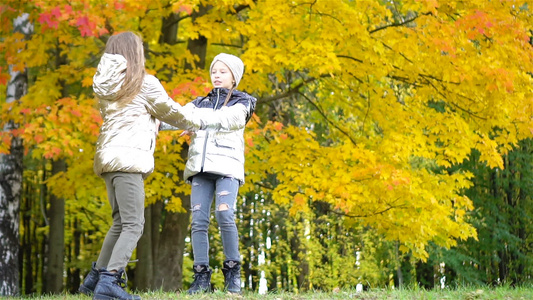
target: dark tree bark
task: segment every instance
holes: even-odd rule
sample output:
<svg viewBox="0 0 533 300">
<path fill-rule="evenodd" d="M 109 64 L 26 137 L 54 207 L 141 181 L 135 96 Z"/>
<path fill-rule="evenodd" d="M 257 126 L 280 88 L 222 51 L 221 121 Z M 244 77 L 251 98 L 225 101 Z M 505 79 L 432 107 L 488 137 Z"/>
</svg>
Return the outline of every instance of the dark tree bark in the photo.
<svg viewBox="0 0 533 300">
<path fill-rule="evenodd" d="M 492 257 L 489 265 L 485 266 L 487 275 L 487 284 L 497 284 L 497 279 L 499 275 L 500 270 L 499 269 L 498 260 Z M 499 180 L 498 176 L 499 176 L 495 170 L 490 170 L 490 195 L 495 199 L 501 199 L 498 182 Z M 497 236 L 496 232 L 492 232 L 493 240 L 498 240 L 498 236 Z M 503 213 L 505 212 L 505 208 L 499 203 L 499 209 Z M 503 255 L 499 251 L 495 250 L 498 256 Z M 493 256 L 495 255 L 490 255 Z"/>
<path fill-rule="evenodd" d="M 135 286 L 137 290 L 145 291 L 153 289 L 153 255 L 151 239 L 152 241 L 152 227 L 155 226 L 152 221 L 152 213 L 153 205 L 150 205 L 145 208 L 145 222 L 143 234 L 140 239 L 137 245 L 137 257 L 138 261 L 136 265 L 134 278 Z"/>
<path fill-rule="evenodd" d="M 527 236 L 526 229 L 526 221 L 523 215 L 520 215 L 517 219 L 516 224 L 517 222 L 517 234 L 518 238 L 522 241 L 521 250 L 522 252 L 527 253 L 527 245 L 526 240 Z M 525 273 L 526 259 L 516 256 L 515 258 L 518 262 L 518 266 L 516 272 L 516 276 L 519 282 L 526 282 Z M 527 200 L 526 202 L 527 196 L 525 189 L 521 187 L 519 191 L 518 201 L 519 205 L 519 211 L 527 211 L 527 206 L 526 208 Z M 521 171 L 519 178 L 520 182 L 524 182 L 525 177 Z"/>
<path fill-rule="evenodd" d="M 73 239 L 72 243 L 68 246 L 67 257 L 67 261 L 71 262 L 75 261 L 77 257 L 79 257 L 81 249 L 81 237 L 82 233 L 79 227 L 79 223 L 78 219 L 74 219 L 71 226 L 74 230 L 73 235 Z M 68 267 L 67 270 L 67 280 L 66 289 L 69 293 L 73 294 L 77 293 L 77 291 L 81 283 L 81 278 L 80 280 L 81 273 L 79 267 Z"/>
<path fill-rule="evenodd" d="M 22 239 L 20 260 L 22 268 L 24 271 L 20 274 L 25 278 L 23 279 L 25 288 L 23 292 L 24 294 L 28 295 L 36 291 L 32 290 L 34 284 L 33 283 L 32 268 L 34 261 L 32 254 L 32 240 L 34 232 L 34 229 L 32 225 L 32 221 L 31 214 L 25 212 L 31 211 L 31 208 L 34 204 L 34 197 L 27 197 L 26 201 L 22 201 L 21 206 L 21 214 L 22 222 L 25 234 Z M 26 187 L 26 193 L 29 194 L 28 189 L 30 188 Z"/>
<path fill-rule="evenodd" d="M 199 58 L 195 65 L 186 64 L 184 69 L 191 70 L 197 68 L 204 69 L 206 65 L 207 40 L 205 36 L 200 35 L 197 39 L 189 39 L 187 43 L 187 48 L 189 52 Z M 199 8 L 199 10 L 192 13 L 192 22 L 195 23 L 196 19 L 205 15 L 209 11 L 210 7 L 201 5 Z"/>
<path fill-rule="evenodd" d="M 152 232 L 151 240 L 153 256 L 153 288 L 165 291 L 174 291 L 182 289 L 183 275 L 182 269 L 183 265 L 183 255 L 185 251 L 185 239 L 188 235 L 188 227 L 190 216 L 190 197 L 181 194 L 182 204 L 187 213 L 178 213 L 164 212 L 164 207 L 159 202 L 152 207 L 151 234 Z M 200 58 L 195 66 L 186 64 L 185 69 L 205 68 L 205 59 L 207 44 L 207 39 L 201 35 L 198 39 L 188 41 L 187 49 L 193 54 Z M 177 43 L 178 15 L 171 15 L 163 19 L 162 32 L 160 43 L 173 44 Z M 193 13 L 192 18 L 193 23 L 199 17 L 207 13 L 208 7 L 201 7 L 199 11 Z M 184 144 L 182 148 L 181 155 L 184 160 L 187 160 L 188 145 Z M 164 213 L 164 222 L 161 224 L 161 217 Z M 177 180 L 183 180 L 182 173 Z M 162 226 L 161 232 L 159 232 L 160 223 Z M 154 217 L 155 212 L 160 215 Z"/>
<path fill-rule="evenodd" d="M 48 212 L 49 224 L 49 234 L 46 273 L 43 275 L 46 276 L 46 284 L 43 290 L 47 293 L 57 294 L 62 292 L 63 288 L 63 280 L 65 245 L 64 237 L 65 201 L 63 198 L 58 197 L 51 193 L 50 196 L 50 208 Z M 52 176 L 57 173 L 66 171 L 67 166 L 64 160 L 57 160 L 52 163 Z"/>
<path fill-rule="evenodd" d="M 510 226 L 515 222 L 511 216 L 514 212 L 515 203 L 514 199 L 515 195 L 514 190 L 515 189 L 512 176 L 514 166 L 512 161 L 507 155 L 504 160 L 506 172 L 502 172 L 503 181 L 502 192 L 502 204 L 503 210 L 507 213 L 509 217 L 508 221 Z M 499 263 L 499 279 L 503 282 L 509 282 L 510 284 L 514 284 L 513 279 L 509 277 L 510 273 L 511 253 L 510 255 L 509 251 L 507 247 L 500 250 L 499 255 L 500 260 Z"/>
<path fill-rule="evenodd" d="M 242 229 L 239 230 L 240 240 L 241 244 L 245 247 L 242 251 L 244 253 L 244 257 L 247 258 L 243 263 L 241 267 L 241 271 L 244 279 L 245 286 L 250 286 L 253 280 L 252 270 L 251 266 L 252 262 L 246 260 L 251 260 L 253 256 L 251 253 L 253 245 L 252 237 L 249 233 L 250 230 L 254 230 L 251 227 L 251 213 L 252 203 L 246 199 L 242 205 L 238 208 L 240 212 L 244 217 L 241 223 L 241 228 L 245 228 L 247 230 L 246 234 L 243 234 Z M 275 282 L 275 280 L 271 280 L 271 282 Z"/>
<path fill-rule="evenodd" d="M 158 251 L 158 255 L 156 263 L 160 267 L 154 270 L 154 277 L 155 285 L 159 287 L 164 291 L 176 291 L 182 289 L 183 277 L 183 257 L 185 246 L 185 239 L 188 234 L 187 230 L 189 221 L 190 211 L 190 196 L 181 196 L 183 208 L 187 209 L 185 213 L 179 213 L 167 212 L 164 225 L 161 234 L 161 238 Z M 168 266 L 163 269 L 162 266 Z"/>
</svg>

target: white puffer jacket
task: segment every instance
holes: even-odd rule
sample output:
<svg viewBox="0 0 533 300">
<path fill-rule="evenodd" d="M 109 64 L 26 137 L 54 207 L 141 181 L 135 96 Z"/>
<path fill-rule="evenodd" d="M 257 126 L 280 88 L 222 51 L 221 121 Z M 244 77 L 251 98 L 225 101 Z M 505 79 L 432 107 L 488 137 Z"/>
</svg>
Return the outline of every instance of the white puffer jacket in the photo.
<svg viewBox="0 0 533 300">
<path fill-rule="evenodd" d="M 244 184 L 245 176 L 244 163 L 245 165 L 245 155 L 244 130 L 247 122 L 254 113 L 257 99 L 242 91 L 234 90 L 230 99 L 226 105 L 223 104 L 229 90 L 222 88 L 214 88 L 207 96 L 198 98 L 184 106 L 187 109 L 194 109 L 202 111 L 201 117 L 206 109 L 208 113 L 221 112 L 233 112 L 242 114 L 241 118 L 232 118 L 230 129 L 223 128 L 217 131 L 209 130 L 197 130 L 192 132 L 187 161 L 184 172 L 184 178 L 186 182 L 190 183 L 193 176 L 199 173 L 209 173 L 238 179 L 241 185 Z M 178 129 L 162 122 L 160 130 L 173 130 Z"/>
<path fill-rule="evenodd" d="M 94 161 L 94 170 L 97 175 L 108 172 L 115 172 L 142 173 L 144 177 L 154 171 L 154 152 L 157 133 L 156 118 L 179 128 L 193 131 L 202 129 L 206 130 L 235 129 L 235 121 L 244 118 L 244 113 L 235 110 L 214 112 L 208 109 L 200 109 L 192 107 L 183 107 L 170 98 L 157 78 L 151 75 L 146 75 L 140 92 L 129 104 L 121 106 L 117 104 L 116 93 L 122 85 L 127 64 L 126 59 L 120 55 L 106 53 L 102 57 L 93 80 L 93 89 L 99 100 L 99 107 L 103 120 L 96 146 L 96 151 Z"/>
</svg>

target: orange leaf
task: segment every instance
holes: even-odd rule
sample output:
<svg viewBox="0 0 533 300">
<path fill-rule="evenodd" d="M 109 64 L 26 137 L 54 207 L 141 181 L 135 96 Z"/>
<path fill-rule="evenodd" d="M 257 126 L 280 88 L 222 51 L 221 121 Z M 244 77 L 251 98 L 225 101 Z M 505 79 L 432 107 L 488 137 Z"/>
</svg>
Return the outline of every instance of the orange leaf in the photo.
<svg viewBox="0 0 533 300">
<path fill-rule="evenodd" d="M 294 201 L 295 205 L 302 206 L 305 204 L 305 197 L 304 199 L 303 195 L 299 194 L 294 197 Z"/>
<path fill-rule="evenodd" d="M 93 82 L 93 77 L 91 76 L 87 77 L 85 77 L 82 81 L 82 86 L 84 87 L 88 87 L 92 86 Z"/>
<path fill-rule="evenodd" d="M 247 143 L 249 147 L 253 147 L 254 146 L 253 139 L 252 138 L 248 138 L 247 141 Z"/>
<path fill-rule="evenodd" d="M 9 79 L 9 74 L 6 73 L 2 73 L 2 68 L 0 65 L 0 85 L 6 85 Z"/>
<path fill-rule="evenodd" d="M 35 142 L 38 144 L 44 141 L 44 136 L 40 135 L 36 135 L 34 138 Z"/>
</svg>

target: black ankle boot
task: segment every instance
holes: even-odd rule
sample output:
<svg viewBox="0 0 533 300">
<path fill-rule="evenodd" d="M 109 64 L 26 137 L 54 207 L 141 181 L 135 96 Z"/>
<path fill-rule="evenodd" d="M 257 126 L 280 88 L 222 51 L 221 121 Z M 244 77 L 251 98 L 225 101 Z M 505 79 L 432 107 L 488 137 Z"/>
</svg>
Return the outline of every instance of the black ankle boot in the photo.
<svg viewBox="0 0 533 300">
<path fill-rule="evenodd" d="M 88 296 L 92 295 L 97 284 L 99 279 L 99 270 L 96 269 L 96 264 L 94 261 L 92 264 L 91 270 L 84 279 L 83 283 L 80 286 L 78 290 L 79 292 L 84 294 Z"/>
<path fill-rule="evenodd" d="M 202 293 L 211 291 L 211 278 L 212 270 L 206 265 L 196 265 L 193 267 L 194 275 L 194 280 L 189 289 L 188 292 L 190 294 Z"/>
<path fill-rule="evenodd" d="M 127 280 L 122 276 L 125 276 L 125 271 L 122 269 L 115 273 L 109 272 L 105 270 L 100 272 L 100 276 L 94 292 L 93 300 L 116 300 L 114 299 L 123 300 L 141 300 L 141 297 L 137 295 L 132 295 L 126 292 L 125 288 L 127 284 Z"/>
<path fill-rule="evenodd" d="M 236 261 L 226 260 L 228 261 L 224 261 L 222 271 L 224 275 L 225 281 L 225 290 L 231 293 L 241 294 L 241 271 L 240 273 L 241 266 L 240 262 Z"/>
</svg>

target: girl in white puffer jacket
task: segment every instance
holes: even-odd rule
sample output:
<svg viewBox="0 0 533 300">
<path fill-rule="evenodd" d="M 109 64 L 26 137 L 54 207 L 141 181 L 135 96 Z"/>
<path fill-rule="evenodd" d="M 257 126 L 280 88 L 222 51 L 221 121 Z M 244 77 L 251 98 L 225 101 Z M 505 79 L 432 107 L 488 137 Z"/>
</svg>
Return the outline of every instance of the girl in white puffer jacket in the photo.
<svg viewBox="0 0 533 300">
<path fill-rule="evenodd" d="M 93 89 L 98 99 L 103 122 L 96 146 L 94 161 L 94 172 L 105 180 L 109 200 L 112 210 L 113 223 L 105 238 L 97 261 L 93 264 L 90 272 L 78 290 L 86 294 L 94 294 L 94 299 L 141 299 L 128 293 L 122 288 L 124 270 L 143 231 L 144 219 L 144 178 L 154 170 L 154 160 L 153 156 L 159 120 L 166 122 L 183 129 L 193 130 L 230 129 L 235 127 L 231 125 L 235 118 L 241 118 L 242 112 L 234 110 L 219 112 L 214 112 L 208 109 L 184 108 L 170 98 L 157 78 L 145 72 L 143 47 L 141 38 L 132 32 L 124 32 L 110 37 L 93 80 Z"/>
<path fill-rule="evenodd" d="M 236 90 L 244 71 L 244 65 L 240 58 L 229 54 L 221 53 L 214 58 L 210 67 L 211 80 L 214 88 L 207 96 L 198 98 L 183 107 L 194 109 L 208 109 L 212 112 L 231 110 L 240 112 L 241 116 L 232 115 L 230 123 L 232 128 L 222 128 L 216 131 L 208 130 L 197 130 L 190 132 L 191 140 L 187 161 L 184 172 L 184 179 L 191 184 L 191 205 L 192 213 L 191 236 L 194 260 L 194 280 L 188 291 L 190 294 L 201 293 L 209 291 L 212 271 L 209 265 L 209 245 L 208 230 L 210 221 L 211 205 L 215 200 L 215 214 L 220 230 L 225 258 L 222 269 L 225 280 L 225 290 L 231 293 L 241 293 L 241 280 L 240 276 L 241 262 L 238 233 L 235 221 L 235 209 L 239 188 L 244 182 L 244 128 L 254 112 L 257 99 L 244 92 Z M 161 129 L 171 129 L 166 124 L 162 123 Z M 199 117 L 206 118 L 209 116 L 200 114 Z"/>
</svg>

